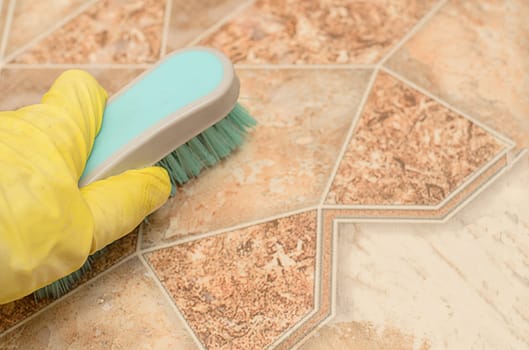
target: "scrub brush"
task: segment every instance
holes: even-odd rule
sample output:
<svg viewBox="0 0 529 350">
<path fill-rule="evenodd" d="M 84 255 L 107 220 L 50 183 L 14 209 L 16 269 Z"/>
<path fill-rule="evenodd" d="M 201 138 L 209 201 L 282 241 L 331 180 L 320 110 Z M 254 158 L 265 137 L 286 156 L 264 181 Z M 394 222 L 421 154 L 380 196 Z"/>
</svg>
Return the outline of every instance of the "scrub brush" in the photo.
<svg viewBox="0 0 529 350">
<path fill-rule="evenodd" d="M 145 167 L 155 164 L 163 167 L 168 171 L 174 192 L 176 187 L 199 175 L 203 169 L 216 164 L 240 146 L 248 129 L 256 125 L 255 121 L 237 101 L 239 93 L 239 81 L 234 71 L 232 63 L 220 52 L 211 48 L 195 47 L 174 52 L 109 99 L 104 112 L 103 123 L 79 183 L 81 187 L 94 181 L 118 174 L 126 170 Z M 80 269 L 35 292 L 34 298 L 57 298 L 68 292 L 89 269 L 98 251 L 90 257 Z"/>
</svg>

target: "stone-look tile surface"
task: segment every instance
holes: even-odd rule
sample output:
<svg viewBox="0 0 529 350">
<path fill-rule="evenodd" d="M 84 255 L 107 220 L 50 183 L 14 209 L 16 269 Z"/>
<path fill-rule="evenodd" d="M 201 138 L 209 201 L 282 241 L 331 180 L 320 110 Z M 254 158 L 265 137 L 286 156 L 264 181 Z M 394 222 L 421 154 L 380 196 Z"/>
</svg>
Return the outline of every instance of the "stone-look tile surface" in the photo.
<svg viewBox="0 0 529 350">
<path fill-rule="evenodd" d="M 86 1 L 80 0 L 17 0 L 10 29 L 10 33 L 6 49 L 6 56 L 25 45 L 46 31 L 52 28 L 60 21 L 77 10 Z"/>
<path fill-rule="evenodd" d="M 91 269 L 87 274 L 83 275 L 82 279 L 73 285 L 72 290 L 86 282 L 115 264 L 124 258 L 135 252 L 138 238 L 137 228 L 136 230 L 116 241 L 106 247 L 104 253 L 98 256 L 91 265 Z M 43 299 L 36 302 L 32 294 L 23 298 L 7 304 L 0 305 L 0 333 L 8 329 L 41 309 L 54 300 Z"/>
<path fill-rule="evenodd" d="M 525 0 L 513 0 L 497 1 L 493 0 L 473 1 L 452 0 L 389 61 L 389 66 L 414 82 L 515 140 L 519 147 L 529 147 L 529 81 L 527 77 L 529 70 L 529 62 L 527 58 L 529 50 L 529 3 Z"/>
<path fill-rule="evenodd" d="M 343 324 L 371 324 L 377 332 L 372 337 L 374 345 L 387 329 L 412 337 L 414 346 L 424 344 L 434 349 L 496 349 L 501 348 L 524 349 L 529 347 L 529 250 L 529 219 L 526 214 L 529 207 L 529 158 L 525 156 L 496 182 L 475 198 L 469 205 L 446 224 L 343 224 L 339 227 L 337 251 L 336 317 L 306 344 L 318 344 L 320 349 L 342 349 Z M 364 345 L 364 338 L 357 341 Z"/>
<path fill-rule="evenodd" d="M 500 141 L 472 122 L 461 116 L 454 113 L 428 97 L 412 89 L 385 73 L 380 73 L 376 80 L 367 102 L 339 168 L 327 198 L 327 203 L 393 205 L 401 204 L 422 205 L 434 205 L 439 203 L 453 191 L 470 175 L 482 167 L 505 147 Z"/>
<path fill-rule="evenodd" d="M 100 0 L 80 15 L 17 57 L 13 62 L 20 63 L 151 63 L 156 61 L 159 57 L 165 5 L 165 0 Z"/>
<path fill-rule="evenodd" d="M 301 350 L 339 350 L 343 349 L 352 350 L 430 350 L 428 342 L 416 343 L 414 338 L 408 334 L 404 334 L 397 329 L 389 328 L 381 329 L 367 322 L 342 322 L 328 326 L 324 326 L 312 337 L 305 342 L 298 348 Z"/>
<path fill-rule="evenodd" d="M 5 29 L 9 2 L 7 1 L 0 1 L 0 47 L 3 43 L 3 34 Z M 0 57 L 0 59 L 4 60 L 3 59 L 3 57 Z"/>
<path fill-rule="evenodd" d="M 345 70 L 242 70 L 238 72 L 242 87 L 240 100 L 258 121 L 259 125 L 250 135 L 244 145 L 224 162 L 204 173 L 196 180 L 185 185 L 179 193 L 150 218 L 150 225 L 145 225 L 144 246 L 151 246 L 163 240 L 175 239 L 184 235 L 210 231 L 318 204 L 355 113 L 371 72 L 362 70 L 351 71 Z"/>
<path fill-rule="evenodd" d="M 316 211 L 312 211 L 216 236 L 202 239 L 151 253 L 147 258 L 199 339 L 209 349 L 261 349 L 270 344 L 314 307 L 314 281 L 316 246 Z"/>
<path fill-rule="evenodd" d="M 5 349 L 126 349 L 169 349 L 196 350 L 196 346 L 182 323 L 173 311 L 148 272 L 138 259 L 133 259 L 72 295 L 15 330 L 0 338 L 0 348 Z"/>
<path fill-rule="evenodd" d="M 433 0 L 398 0 L 348 1 L 344 0 L 332 1 L 324 0 L 304 1 L 259 0 L 252 7 L 246 10 L 203 41 L 203 44 L 220 48 L 229 55 L 234 62 L 255 63 L 374 63 L 411 29 L 416 22 L 437 2 Z"/>
<path fill-rule="evenodd" d="M 435 221 L 445 220 L 448 216 L 454 214 L 467 204 L 467 199 L 477 190 L 483 186 L 490 185 L 494 180 L 491 178 L 507 166 L 507 156 L 504 155 L 489 167 L 441 206 L 438 208 L 394 208 L 390 207 L 345 209 L 335 209 L 325 210 L 325 216 L 326 220 L 325 229 L 332 230 L 332 222 L 335 218 L 374 219 L 398 220 L 401 219 L 426 220 Z M 330 226 L 326 226 L 328 222 Z"/>
<path fill-rule="evenodd" d="M 27 105 L 39 103 L 42 97 L 51 86 L 56 78 L 65 70 L 63 69 L 34 69 L 4 68 L 0 73 L 0 110 L 14 110 Z M 115 93 L 144 71 L 140 69 L 119 69 L 87 69 L 111 95 Z"/>
<path fill-rule="evenodd" d="M 248 1 L 242 0 L 197 0 L 193 1 L 181 0 L 173 0 L 169 26 L 169 30 L 167 38 L 167 52 L 171 52 L 184 46 L 197 37 L 206 30 L 228 15 L 239 6 Z"/>
</svg>

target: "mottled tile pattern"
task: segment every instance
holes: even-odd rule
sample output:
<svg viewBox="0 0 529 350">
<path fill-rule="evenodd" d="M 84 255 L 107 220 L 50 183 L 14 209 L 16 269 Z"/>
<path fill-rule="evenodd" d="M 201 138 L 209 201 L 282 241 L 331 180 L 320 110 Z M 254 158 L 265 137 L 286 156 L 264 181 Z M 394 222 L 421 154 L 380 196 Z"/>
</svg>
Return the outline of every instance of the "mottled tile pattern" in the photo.
<svg viewBox="0 0 529 350">
<path fill-rule="evenodd" d="M 240 100 L 260 124 L 250 135 L 243 147 L 224 162 L 204 173 L 195 181 L 186 184 L 178 194 L 148 220 L 152 224 L 145 226 L 144 246 L 151 246 L 163 240 L 175 239 L 185 235 L 206 232 L 318 204 L 357 108 L 371 72 L 366 70 L 239 70 L 242 88 Z"/>
<path fill-rule="evenodd" d="M 137 229 L 136 230 L 107 246 L 104 253 L 100 255 L 96 258 L 91 266 L 90 272 L 84 275 L 80 281 L 72 286 L 75 288 L 80 285 L 91 279 L 100 273 L 106 270 L 124 258 L 135 252 L 138 238 Z M 35 313 L 54 300 L 45 300 L 35 301 L 33 295 L 29 296 L 7 304 L 0 305 L 0 333 L 8 329 L 12 326 Z M 0 345 L 3 343 L 0 340 Z"/>
<path fill-rule="evenodd" d="M 14 62 L 19 63 L 153 63 L 159 58 L 165 6 L 165 0 L 99 0 L 93 6 L 52 34 L 41 41 L 27 51 L 15 58 Z"/>
<path fill-rule="evenodd" d="M 329 221 L 335 218 L 376 219 L 397 220 L 401 219 L 422 220 L 439 221 L 444 220 L 466 204 L 465 200 L 477 190 L 484 186 L 489 185 L 492 181 L 493 176 L 496 175 L 507 166 L 508 162 L 506 154 L 491 165 L 472 181 L 454 195 L 447 201 L 437 208 L 398 208 L 387 207 L 346 209 L 342 208 L 325 210 L 326 218 L 329 213 Z M 331 225 L 328 229 L 332 229 Z"/>
<path fill-rule="evenodd" d="M 480 127 L 385 73 L 379 73 L 349 145 L 340 165 L 327 198 L 327 203 L 394 205 L 400 204 L 423 205 L 434 205 L 439 203 L 453 191 L 469 176 L 493 158 L 505 145 Z"/>
<path fill-rule="evenodd" d="M 18 68 L 4 68 L 0 73 L 0 110 L 14 110 L 32 104 L 39 103 L 42 97 L 51 86 L 56 78 L 65 70 L 57 68 L 50 69 Z M 119 68 L 117 69 L 87 69 L 109 93 L 111 95 L 115 93 L 135 78 L 142 73 L 143 69 L 133 69 Z"/>
<path fill-rule="evenodd" d="M 172 8 L 169 25 L 169 30 L 167 38 L 167 53 L 183 47 L 196 38 L 206 30 L 228 15 L 239 6 L 248 1 L 242 0 L 196 0 L 192 1 L 182 0 L 172 0 Z"/>
<path fill-rule="evenodd" d="M 75 293 L 15 330 L 0 338 L 0 347 L 10 349 L 92 349 L 96 350 L 117 349 L 172 349 L 193 350 L 198 349 L 182 323 L 173 312 L 149 273 L 138 259 L 133 259 Z"/>
<path fill-rule="evenodd" d="M 332 1 L 326 0 L 308 1 L 258 0 L 253 6 L 226 24 L 215 33 L 203 40 L 202 44 L 221 48 L 236 63 L 331 63 L 375 63 L 433 6 L 436 0 L 394 0 L 350 1 L 342 0 Z"/>
<path fill-rule="evenodd" d="M 286 338 L 275 347 L 276 350 L 289 350 L 318 326 L 330 316 L 333 296 L 332 286 L 333 256 L 334 252 L 333 241 L 333 234 L 332 230 L 324 230 L 319 234 L 321 247 L 319 250 L 320 254 L 320 270 L 318 288 L 319 286 L 319 298 L 318 309 L 297 328 L 292 331 Z M 322 218 L 320 213 L 318 220 L 321 223 Z"/>
<path fill-rule="evenodd" d="M 86 2 L 82 0 L 17 0 L 16 3 L 11 25 L 9 38 L 7 43 L 6 52 L 6 56 L 30 42 L 44 32 L 53 28 L 56 24 L 67 16 L 78 10 L 82 4 Z"/>
<path fill-rule="evenodd" d="M 528 54 L 529 50 L 529 4 L 526 0 L 513 0 L 497 1 L 493 0 L 473 1 L 452 0 L 388 62 L 389 66 L 414 82 L 515 140 L 519 147 L 529 147 L 529 81 L 527 77 L 529 70 Z"/>
<path fill-rule="evenodd" d="M 316 246 L 316 211 L 311 211 L 217 236 L 202 239 L 151 253 L 146 256 L 200 340 L 209 349 L 259 349 L 267 346 L 314 307 L 314 281 Z"/>
<path fill-rule="evenodd" d="M 344 224 L 339 226 L 337 250 L 337 270 L 336 315 L 320 334 L 316 334 L 306 344 L 319 344 L 321 349 L 342 349 L 343 324 L 371 324 L 380 334 L 389 329 L 414 339 L 414 345 L 427 344 L 433 349 L 471 348 L 488 349 L 508 348 L 524 349 L 529 347 L 529 284 L 529 220 L 526 214 L 529 207 L 529 159 L 526 155 L 509 171 L 448 222 L 442 225 L 430 224 Z M 354 343 L 364 344 L 365 339 L 349 339 Z M 378 337 L 374 336 L 370 345 L 376 348 Z"/>
</svg>

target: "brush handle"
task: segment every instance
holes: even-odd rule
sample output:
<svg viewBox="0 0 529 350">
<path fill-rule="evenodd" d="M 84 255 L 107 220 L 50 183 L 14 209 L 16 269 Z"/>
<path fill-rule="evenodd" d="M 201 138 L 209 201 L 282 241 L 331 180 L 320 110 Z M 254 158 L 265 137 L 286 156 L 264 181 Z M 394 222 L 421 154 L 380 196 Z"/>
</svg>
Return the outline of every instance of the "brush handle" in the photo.
<svg viewBox="0 0 529 350">
<path fill-rule="evenodd" d="M 110 98 L 105 109 L 101 130 L 95 140 L 94 145 L 79 183 L 82 187 L 94 181 L 129 170 L 153 165 L 186 142 L 225 117 L 235 106 L 239 92 L 239 82 L 235 74 L 232 63 L 221 52 L 209 48 L 195 47 L 175 52 L 141 75 L 115 95 Z"/>
</svg>

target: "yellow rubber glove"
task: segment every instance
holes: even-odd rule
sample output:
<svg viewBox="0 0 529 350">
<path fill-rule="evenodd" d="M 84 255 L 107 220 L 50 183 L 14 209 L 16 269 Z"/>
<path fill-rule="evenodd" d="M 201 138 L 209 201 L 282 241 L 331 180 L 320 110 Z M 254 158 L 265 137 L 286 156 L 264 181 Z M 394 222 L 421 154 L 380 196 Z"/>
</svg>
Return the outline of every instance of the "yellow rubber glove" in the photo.
<svg viewBox="0 0 529 350">
<path fill-rule="evenodd" d="M 14 111 L 0 113 L 0 305 L 22 297 L 78 269 L 89 255 L 133 230 L 145 216 L 161 206 L 169 197 L 171 186 L 166 169 L 155 167 L 130 171 L 89 185 L 79 190 L 78 183 L 94 141 L 101 125 L 107 94 L 91 75 L 82 71 L 72 70 L 62 74 L 43 98 L 41 104 L 33 105 Z"/>
</svg>

